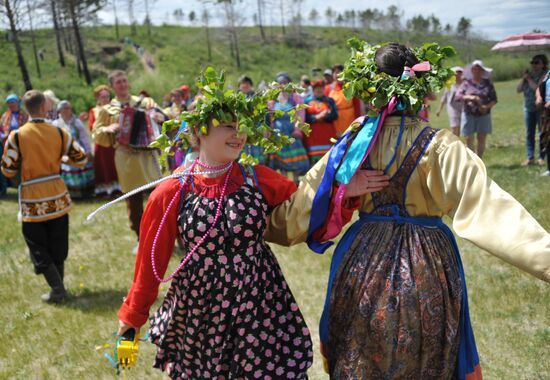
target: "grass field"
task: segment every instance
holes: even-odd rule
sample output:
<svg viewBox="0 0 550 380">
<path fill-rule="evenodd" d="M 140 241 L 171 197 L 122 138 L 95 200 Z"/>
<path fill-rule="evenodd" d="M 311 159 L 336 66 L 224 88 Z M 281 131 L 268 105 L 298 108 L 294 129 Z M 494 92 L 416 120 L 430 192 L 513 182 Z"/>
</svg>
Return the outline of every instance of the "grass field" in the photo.
<svg viewBox="0 0 550 380">
<path fill-rule="evenodd" d="M 17 207 L 16 194 L 13 188 L 0 203 L 0 302 L 2 312 L 0 319 L 0 379 L 107 379 L 116 377 L 114 372 L 102 355 L 112 349 L 95 349 L 106 343 L 113 343 L 112 333 L 117 327 L 116 312 L 131 282 L 134 257 L 131 252 L 136 242 L 127 225 L 125 206 L 121 204 L 108 210 L 92 223 L 84 223 L 85 216 L 104 202 L 97 200 L 77 203 L 71 215 L 70 236 L 70 252 L 66 267 L 66 285 L 73 296 L 69 303 L 59 306 L 50 306 L 39 301 L 39 296 L 48 289 L 43 278 L 34 275 L 16 217 Z M 550 379 L 550 286 L 500 261 L 466 241 L 459 239 L 469 287 L 470 307 L 485 379 Z M 514 93 L 515 82 L 497 83 L 499 103 L 494 110 L 494 133 L 490 138 L 485 160 L 490 176 L 524 205 L 546 230 L 550 229 L 550 177 L 539 177 L 541 167 L 522 168 L 519 164 L 524 158 L 522 98 Z M 310 252 L 304 244 L 289 249 L 274 246 L 274 250 L 314 336 L 316 360 L 309 374 L 312 380 L 326 379 L 319 359 L 317 327 L 323 302 L 331 253 L 320 256 Z M 151 368 L 154 352 L 153 346 L 148 343 L 141 345 L 138 365 L 126 375 L 128 379 L 161 379 L 163 374 Z M 434 127 L 446 127 L 447 117 L 443 115 L 433 120 Z M 173 259 L 171 269 L 177 264 Z"/>
</svg>

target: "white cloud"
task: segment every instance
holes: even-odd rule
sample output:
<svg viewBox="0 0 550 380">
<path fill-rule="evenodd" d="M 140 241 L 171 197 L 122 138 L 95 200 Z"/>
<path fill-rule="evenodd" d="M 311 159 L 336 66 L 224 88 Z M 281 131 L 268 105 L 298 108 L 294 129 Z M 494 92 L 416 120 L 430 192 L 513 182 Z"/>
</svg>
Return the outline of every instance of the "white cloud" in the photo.
<svg viewBox="0 0 550 380">
<path fill-rule="evenodd" d="M 445 1 L 431 0 L 426 0 L 414 2 L 409 0 L 397 0 L 384 4 L 379 1 L 340 0 L 336 2 L 328 0 L 304 0 L 302 6 L 306 14 L 314 7 L 323 15 L 326 8 L 330 6 L 334 10 L 340 12 L 351 9 L 362 10 L 369 8 L 377 8 L 385 11 L 389 5 L 396 5 L 404 14 L 404 20 L 408 19 L 415 15 L 420 14 L 427 16 L 434 14 L 440 19 L 443 25 L 449 23 L 454 27 L 462 16 L 471 19 L 474 30 L 478 31 L 492 39 L 498 40 L 512 34 L 528 32 L 536 28 L 550 32 L 550 7 L 547 0 L 486 0 L 482 2 L 478 0 Z M 186 23 L 188 23 L 187 15 L 193 10 L 198 14 L 203 7 L 198 0 L 177 1 L 173 0 L 157 0 L 151 8 L 151 16 L 154 23 L 159 24 L 168 20 L 173 24 L 172 12 L 177 8 L 181 8 L 185 13 Z M 270 0 L 273 5 L 267 10 L 274 15 L 267 14 L 265 19 L 268 24 L 271 19 L 278 21 L 280 17 L 278 4 L 280 0 Z M 248 11 L 246 16 L 250 25 L 252 16 L 256 11 L 256 0 L 244 0 L 244 5 Z M 101 12 L 100 17 L 107 23 L 112 23 L 115 18 L 111 9 Z M 144 7 L 135 7 L 135 17 L 138 22 L 142 22 L 145 17 Z M 119 6 L 118 12 L 121 22 L 126 23 L 128 18 L 126 8 Z M 221 20 L 212 20 L 214 25 L 221 24 Z M 210 10 L 214 9 L 214 5 L 209 5 Z"/>
</svg>

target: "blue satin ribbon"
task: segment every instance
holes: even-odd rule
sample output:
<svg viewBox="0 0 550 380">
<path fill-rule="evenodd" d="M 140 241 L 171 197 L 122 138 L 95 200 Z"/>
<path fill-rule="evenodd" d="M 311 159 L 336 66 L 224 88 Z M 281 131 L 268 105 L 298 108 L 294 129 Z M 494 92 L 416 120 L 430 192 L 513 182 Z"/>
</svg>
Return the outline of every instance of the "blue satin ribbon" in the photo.
<svg viewBox="0 0 550 380">
<path fill-rule="evenodd" d="M 360 166 L 377 130 L 381 115 L 381 112 L 374 118 L 368 118 L 361 128 L 357 136 L 353 141 L 343 162 L 337 172 L 335 179 L 342 184 L 349 184 L 349 182 Z"/>
<path fill-rule="evenodd" d="M 351 136 L 352 132 L 348 131 L 340 137 L 329 153 L 329 157 L 323 177 L 312 202 L 310 219 L 308 229 L 307 243 L 310 249 L 315 252 L 321 254 L 325 252 L 334 242 L 328 242 L 322 243 L 313 239 L 313 233 L 323 225 L 328 216 L 331 196 L 336 171 L 346 152 L 347 146 Z"/>
</svg>

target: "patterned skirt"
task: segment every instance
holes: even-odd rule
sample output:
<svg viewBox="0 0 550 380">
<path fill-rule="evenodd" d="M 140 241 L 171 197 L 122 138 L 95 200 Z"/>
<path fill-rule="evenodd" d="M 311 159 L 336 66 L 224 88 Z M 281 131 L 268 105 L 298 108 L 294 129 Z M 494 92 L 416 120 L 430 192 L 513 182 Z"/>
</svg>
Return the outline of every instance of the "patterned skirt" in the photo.
<svg viewBox="0 0 550 380">
<path fill-rule="evenodd" d="M 310 162 L 305 148 L 301 140 L 297 139 L 292 144 L 283 146 L 281 150 L 278 153 L 270 154 L 268 158 L 268 166 L 273 169 L 288 172 L 293 172 L 300 176 L 304 174 L 310 169 Z"/>
<path fill-rule="evenodd" d="M 337 271 L 332 286 L 328 319 L 328 343 L 325 348 L 328 359 L 331 377 L 335 379 L 451 379 L 455 377 L 460 337 L 459 332 L 462 293 L 460 272 L 454 245 L 442 229 L 435 227 L 396 221 L 366 221 L 358 230 Z"/>
<path fill-rule="evenodd" d="M 272 252 L 267 245 L 261 243 L 252 248 L 255 254 L 249 256 L 241 253 L 238 259 L 194 254 L 193 259 L 176 275 L 160 308 L 151 318 L 151 340 L 158 348 L 154 367 L 167 371 L 172 379 L 307 379 L 307 371 L 313 360 L 312 344 L 309 331 Z"/>
<path fill-rule="evenodd" d="M 94 191 L 94 166 L 93 161 L 89 161 L 83 169 L 64 164 L 62 164 L 61 171 L 61 176 L 67 187 L 71 196 L 75 198 L 85 197 L 93 195 Z"/>
</svg>

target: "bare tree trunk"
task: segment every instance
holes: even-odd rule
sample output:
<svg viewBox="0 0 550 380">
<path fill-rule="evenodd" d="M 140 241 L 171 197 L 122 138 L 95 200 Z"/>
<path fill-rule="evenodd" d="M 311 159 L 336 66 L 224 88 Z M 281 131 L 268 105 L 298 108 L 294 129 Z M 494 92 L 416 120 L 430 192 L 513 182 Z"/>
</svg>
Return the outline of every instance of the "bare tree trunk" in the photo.
<svg viewBox="0 0 550 380">
<path fill-rule="evenodd" d="M 235 23 L 236 19 L 235 10 L 232 1 L 226 1 L 225 3 L 226 7 L 226 11 L 229 19 L 230 34 L 235 55 L 234 55 L 236 62 L 237 68 L 241 68 L 240 56 L 239 43 L 238 36 Z"/>
<path fill-rule="evenodd" d="M 114 0 L 112 1 L 113 5 L 113 9 L 115 18 L 115 30 L 117 42 L 120 38 L 119 33 L 119 25 L 117 11 L 116 4 L 116 0 Z"/>
<path fill-rule="evenodd" d="M 233 36 L 235 47 L 235 55 L 237 67 L 239 68 L 241 67 L 240 56 L 240 51 L 239 46 L 238 35 L 236 29 L 234 29 L 233 32 Z"/>
<path fill-rule="evenodd" d="M 297 27 L 297 31 L 298 37 L 297 35 L 298 46 L 301 47 L 303 46 L 302 33 L 302 19 L 303 21 L 302 15 L 301 4 L 302 0 L 297 0 L 296 3 L 297 8 L 296 19 Z"/>
<path fill-rule="evenodd" d="M 61 30 L 65 47 L 65 50 L 71 54 L 74 55 L 74 53 L 72 41 L 72 34 L 69 29 L 68 24 L 68 22 L 66 14 L 63 14 L 63 19 L 61 20 L 62 26 Z"/>
<path fill-rule="evenodd" d="M 131 28 L 131 35 L 134 36 L 137 34 L 136 21 L 135 23 L 134 12 L 134 0 L 128 0 L 128 6 L 129 20 Z"/>
<path fill-rule="evenodd" d="M 55 34 L 58 53 L 59 62 L 61 67 L 65 67 L 65 61 L 62 47 L 61 42 L 61 33 L 60 28 L 58 22 L 58 18 L 56 9 L 55 2 L 54 0 L 50 0 L 50 3 Z"/>
<path fill-rule="evenodd" d="M 82 68 L 80 59 L 78 55 L 75 56 L 76 60 L 76 65 L 77 71 L 79 78 L 82 78 Z"/>
<path fill-rule="evenodd" d="M 263 16 L 262 14 L 263 0 L 257 0 L 258 8 L 258 23 L 260 30 L 261 37 L 264 42 L 266 41 L 266 38 L 263 25 Z"/>
<path fill-rule="evenodd" d="M 208 11 L 206 7 L 204 7 L 202 17 L 204 24 L 206 36 L 207 45 L 208 57 L 208 61 L 212 62 L 211 47 L 211 43 L 209 33 L 209 16 L 210 18 Z"/>
<path fill-rule="evenodd" d="M 146 16 L 147 31 L 148 37 L 151 37 L 151 21 L 150 17 L 149 12 L 148 0 L 145 0 L 145 4 Z"/>
<path fill-rule="evenodd" d="M 229 37 L 230 53 L 231 58 L 235 58 L 234 45 L 234 43 L 231 31 L 229 28 L 228 33 Z"/>
<path fill-rule="evenodd" d="M 281 19 L 281 25 L 283 37 L 285 35 L 285 31 L 284 14 L 284 0 L 280 0 Z"/>
<path fill-rule="evenodd" d="M 15 16 L 11 5 L 9 0 L 3 0 L 4 5 L 9 22 L 11 31 L 13 36 L 13 40 L 16 51 L 16 53 L 24 84 L 27 91 L 33 88 L 25 62 L 20 43 L 18 33 L 16 26 Z"/>
<path fill-rule="evenodd" d="M 35 61 L 37 72 L 38 77 L 41 78 L 41 73 L 39 61 L 36 47 L 35 36 L 33 28 L 32 17 L 31 15 L 32 13 L 30 5 L 29 0 L 27 0 L 27 7 L 28 11 L 29 23 L 31 38 L 31 42 L 32 44 Z"/>
<path fill-rule="evenodd" d="M 75 35 L 78 51 L 79 58 L 82 65 L 82 70 L 84 74 L 86 82 L 89 86 L 93 83 L 89 72 L 86 59 L 82 40 L 79 27 L 75 9 L 75 5 L 74 0 L 69 0 L 69 10 L 73 28 Z"/>
</svg>

